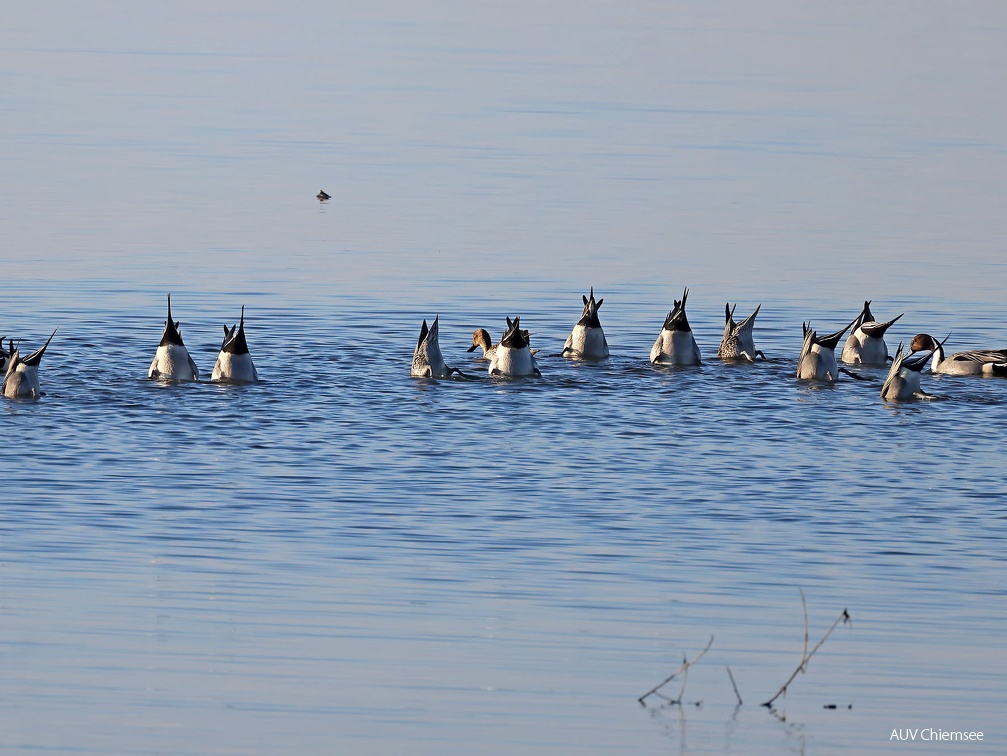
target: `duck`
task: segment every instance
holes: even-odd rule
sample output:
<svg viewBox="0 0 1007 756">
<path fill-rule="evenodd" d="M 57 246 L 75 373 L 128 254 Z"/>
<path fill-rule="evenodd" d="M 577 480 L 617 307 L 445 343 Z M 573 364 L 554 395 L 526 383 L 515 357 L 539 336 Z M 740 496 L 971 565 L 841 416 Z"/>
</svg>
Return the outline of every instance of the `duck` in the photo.
<svg viewBox="0 0 1007 756">
<path fill-rule="evenodd" d="M 728 302 L 725 306 L 725 327 L 724 332 L 717 356 L 720 360 L 729 361 L 741 361 L 754 362 L 757 356 L 765 360 L 765 355 L 762 351 L 755 348 L 753 335 L 755 320 L 761 309 L 761 304 L 757 306 L 754 312 L 739 323 L 735 323 L 733 316 L 737 304 L 733 309 Z"/>
<path fill-rule="evenodd" d="M 180 324 L 172 319 L 170 295 L 169 293 L 167 318 L 162 338 L 148 372 L 148 379 L 154 379 L 172 381 L 196 381 L 199 377 L 199 372 L 183 343 L 179 328 Z"/>
<path fill-rule="evenodd" d="M 10 352 L 4 350 L 2 344 L 4 337 L 0 337 L 0 373 L 6 374 L 6 371 L 13 348 L 13 343 L 9 344 L 11 348 Z"/>
<path fill-rule="evenodd" d="M 914 352 L 928 352 L 933 354 L 933 360 L 931 364 L 931 372 L 937 374 L 993 376 L 1007 376 L 1007 349 L 973 350 L 956 353 L 945 357 L 944 345 L 950 336 L 939 342 L 932 335 L 920 333 L 914 336 L 910 344 L 910 349 Z"/>
<path fill-rule="evenodd" d="M 904 312 L 886 323 L 876 321 L 870 309 L 871 301 L 865 301 L 862 311 L 854 321 L 854 327 L 846 341 L 841 356 L 841 361 L 847 364 L 878 365 L 886 365 L 891 358 L 884 337 L 888 329 L 904 315 Z"/>
<path fill-rule="evenodd" d="M 532 376 L 541 377 L 541 373 L 536 364 L 533 350 L 530 349 L 529 332 L 520 328 L 520 317 L 516 317 L 513 321 L 507 316 L 507 329 L 495 351 L 489 366 L 488 372 L 490 376 L 523 377 Z"/>
<path fill-rule="evenodd" d="M 483 352 L 481 357 L 476 357 L 477 360 L 491 361 L 495 355 L 498 345 L 494 345 L 488 331 L 483 328 L 478 328 L 473 331 L 471 346 L 466 351 L 470 353 L 481 347 Z"/>
<path fill-rule="evenodd" d="M 881 391 L 882 398 L 891 402 L 898 402 L 931 397 L 920 389 L 920 380 L 921 372 L 932 355 L 932 351 L 904 352 L 904 344 L 900 342 L 892 364 Z"/>
<path fill-rule="evenodd" d="M 323 190 L 320 190 L 316 197 L 320 202 L 324 202 L 332 198 L 331 196 Z"/>
<path fill-rule="evenodd" d="M 581 317 L 566 340 L 561 356 L 581 360 L 598 361 L 608 358 L 610 354 L 606 338 L 598 317 L 598 310 L 602 305 L 605 299 L 595 300 L 592 286 L 589 296 L 582 296 L 584 306 Z"/>
<path fill-rule="evenodd" d="M 244 328 L 244 306 L 242 306 L 239 324 L 228 329 L 226 325 L 223 326 L 224 337 L 210 378 L 211 382 L 234 383 L 254 383 L 258 381 L 257 372 L 248 349 Z"/>
<path fill-rule="evenodd" d="M 666 317 L 662 331 L 653 346 L 650 355 L 650 362 L 654 364 L 677 365 L 695 365 L 701 363 L 701 353 L 694 337 L 686 315 L 685 308 L 689 289 L 685 288 L 681 302 L 675 299 L 673 308 Z"/>
<path fill-rule="evenodd" d="M 434 320 L 429 328 L 425 319 L 423 320 L 419 337 L 414 352 L 410 374 L 413 377 L 438 378 L 446 378 L 455 373 L 462 374 L 459 370 L 446 366 L 439 345 L 439 314 Z"/>
<path fill-rule="evenodd" d="M 833 382 L 837 379 L 840 371 L 835 355 L 835 350 L 839 341 L 852 324 L 845 325 L 841 330 L 825 336 L 819 337 L 816 331 L 812 329 L 810 323 L 802 323 L 804 339 L 798 362 L 796 377 L 800 380 L 809 380 Z"/>
<path fill-rule="evenodd" d="M 55 329 L 44 345 L 39 349 L 22 359 L 19 350 L 11 341 L 5 374 L 0 391 L 4 397 L 14 399 L 37 399 L 42 395 L 38 377 L 38 369 L 42 358 L 47 348 L 55 335 Z"/>
</svg>

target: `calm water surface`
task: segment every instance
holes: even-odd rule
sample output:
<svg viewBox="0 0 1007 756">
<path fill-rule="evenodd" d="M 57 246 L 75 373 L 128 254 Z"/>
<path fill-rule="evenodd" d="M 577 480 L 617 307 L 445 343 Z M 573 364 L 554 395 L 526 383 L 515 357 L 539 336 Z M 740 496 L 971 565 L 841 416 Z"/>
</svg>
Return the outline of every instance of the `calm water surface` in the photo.
<svg viewBox="0 0 1007 756">
<path fill-rule="evenodd" d="M 3 401 L 5 494 L 0 516 L 0 751 L 14 753 L 155 754 L 752 753 L 1003 752 L 1007 746 L 1004 450 L 1006 381 L 923 376 L 940 401 L 893 407 L 878 397 L 884 370 L 822 388 L 793 380 L 803 319 L 828 332 L 851 320 L 867 297 L 882 319 L 906 312 L 888 342 L 951 331 L 953 348 L 1007 346 L 1002 201 L 1004 162 L 1004 11 L 994 4 L 968 19 L 940 7 L 814 9 L 778 2 L 763 10 L 681 4 L 515 6 L 507 12 L 467 5 L 273 8 L 150 7 L 103 2 L 90 9 L 18 10 L 3 32 L 0 331 L 33 349 L 60 326 L 40 371 L 46 396 L 34 403 Z M 263 382 L 255 386 L 161 385 L 144 379 L 161 331 L 167 291 L 196 365 L 208 376 L 226 323 L 246 305 L 248 341 Z M 540 351 L 541 380 L 495 381 L 465 351 L 475 326 L 500 334 L 505 316 L 520 315 Z M 654 369 L 645 359 L 667 311 L 688 284 L 690 319 L 707 362 L 696 369 Z M 555 357 L 593 284 L 614 356 L 598 366 Z M 715 361 L 726 300 L 746 313 L 762 302 L 756 341 L 771 359 L 751 367 Z M 415 381 L 407 373 L 420 322 L 440 314 L 444 356 L 473 380 Z M 804 634 L 800 589 L 805 592 L 812 644 L 848 608 L 854 623 L 837 629 L 772 713 L 761 707 L 798 665 Z M 683 708 L 635 701 L 714 636 L 713 648 L 689 673 Z M 982 744 L 890 743 L 893 728 L 982 730 Z M 724 666 L 732 669 L 744 702 L 739 708 Z"/>
</svg>

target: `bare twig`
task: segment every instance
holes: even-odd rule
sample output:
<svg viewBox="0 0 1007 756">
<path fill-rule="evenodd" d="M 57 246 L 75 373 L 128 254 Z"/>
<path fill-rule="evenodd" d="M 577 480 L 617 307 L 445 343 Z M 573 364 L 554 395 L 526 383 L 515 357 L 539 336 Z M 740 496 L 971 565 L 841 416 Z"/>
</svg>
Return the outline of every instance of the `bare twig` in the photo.
<svg viewBox="0 0 1007 756">
<path fill-rule="evenodd" d="M 834 630 L 841 622 L 845 624 L 851 622 L 850 614 L 845 608 L 823 637 L 810 652 L 807 651 L 808 637 L 807 610 L 803 591 L 801 591 L 802 602 L 804 606 L 805 626 L 805 636 L 801 662 L 795 670 L 774 696 L 761 705 L 767 707 L 771 707 L 775 700 L 787 692 L 788 687 L 799 673 L 806 672 L 808 664 L 811 658 L 824 643 Z"/>
<path fill-rule="evenodd" d="M 799 591 L 801 596 L 804 621 L 804 643 L 802 652 L 802 656 L 804 667 L 801 671 L 805 673 L 806 669 L 807 651 L 809 639 L 809 629 L 806 599 L 802 588 L 799 587 Z"/>
<path fill-rule="evenodd" d="M 647 697 L 653 695 L 657 695 L 672 704 L 681 704 L 682 698 L 684 692 L 688 668 L 697 662 L 705 655 L 712 645 L 714 638 L 712 634 L 710 639 L 706 646 L 695 658 L 690 661 L 684 656 L 682 663 L 677 670 L 656 686 L 638 698 L 638 700 L 642 705 Z M 678 699 L 671 699 L 657 692 L 674 679 L 680 675 L 683 676 L 680 693 Z"/>
<path fill-rule="evenodd" d="M 735 693 L 738 700 L 738 704 L 739 706 L 743 704 L 743 702 L 739 692 L 734 678 L 729 666 L 726 667 L 726 668 L 733 687 Z"/>
</svg>

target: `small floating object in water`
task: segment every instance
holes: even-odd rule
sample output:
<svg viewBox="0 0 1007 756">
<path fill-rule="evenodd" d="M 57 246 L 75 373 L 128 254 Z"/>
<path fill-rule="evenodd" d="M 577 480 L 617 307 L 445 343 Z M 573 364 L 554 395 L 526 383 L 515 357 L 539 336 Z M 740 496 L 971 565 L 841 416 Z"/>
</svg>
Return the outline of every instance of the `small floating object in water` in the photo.
<svg viewBox="0 0 1007 756">
<path fill-rule="evenodd" d="M 327 201 L 327 200 L 331 199 L 331 196 L 323 190 L 320 190 L 318 194 L 316 195 L 317 199 L 321 202 Z"/>
</svg>

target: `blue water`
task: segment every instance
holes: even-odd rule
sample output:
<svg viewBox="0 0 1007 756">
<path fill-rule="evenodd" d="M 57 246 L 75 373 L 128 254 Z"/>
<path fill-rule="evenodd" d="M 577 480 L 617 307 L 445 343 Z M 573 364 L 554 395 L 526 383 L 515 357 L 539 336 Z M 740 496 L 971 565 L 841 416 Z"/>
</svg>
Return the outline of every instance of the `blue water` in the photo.
<svg viewBox="0 0 1007 756">
<path fill-rule="evenodd" d="M 983 743 L 940 745 L 942 752 L 1003 751 L 1006 498 L 1001 494 L 1007 381 L 923 376 L 923 388 L 943 399 L 895 407 L 880 400 L 881 369 L 825 387 L 793 380 L 804 319 L 826 332 L 851 321 L 867 298 L 880 319 L 906 313 L 889 334 L 890 348 L 920 332 L 952 336 L 949 348 L 1004 347 L 1004 108 L 999 98 L 1004 11 L 992 7 L 981 24 L 934 8 L 896 11 L 735 5 L 718 14 L 698 5 L 515 7 L 512 12 L 449 4 L 418 10 L 394 3 L 366 10 L 334 6 L 136 9 L 110 2 L 50 18 L 31 8 L 14 13 L 3 34 L 0 332 L 34 349 L 59 326 L 40 373 L 45 396 L 36 402 L 2 402 L 4 491 L 0 522 L 0 752 L 104 754 L 441 753 L 929 753 L 936 746 L 889 741 L 893 729 L 982 730 Z M 204 376 L 241 305 L 261 384 L 248 387 L 147 382 L 169 292 L 187 345 Z M 541 380 L 493 381 L 465 349 L 476 326 L 498 335 L 515 314 L 533 334 Z M 684 285 L 704 366 L 672 370 L 649 366 L 648 351 Z M 613 358 L 593 366 L 556 357 L 594 285 Z M 749 367 L 716 362 L 725 300 L 746 314 L 762 303 L 755 339 L 770 360 Z M 473 380 L 411 380 L 408 369 L 421 321 L 438 315 L 444 356 Z M 847 608 L 853 621 L 836 629 L 771 713 L 761 707 L 801 661 L 804 590 L 812 645 Z M 636 700 L 715 636 L 711 650 L 688 674 L 683 707 Z M 744 702 L 739 707 L 724 666 L 730 666 Z"/>
</svg>

